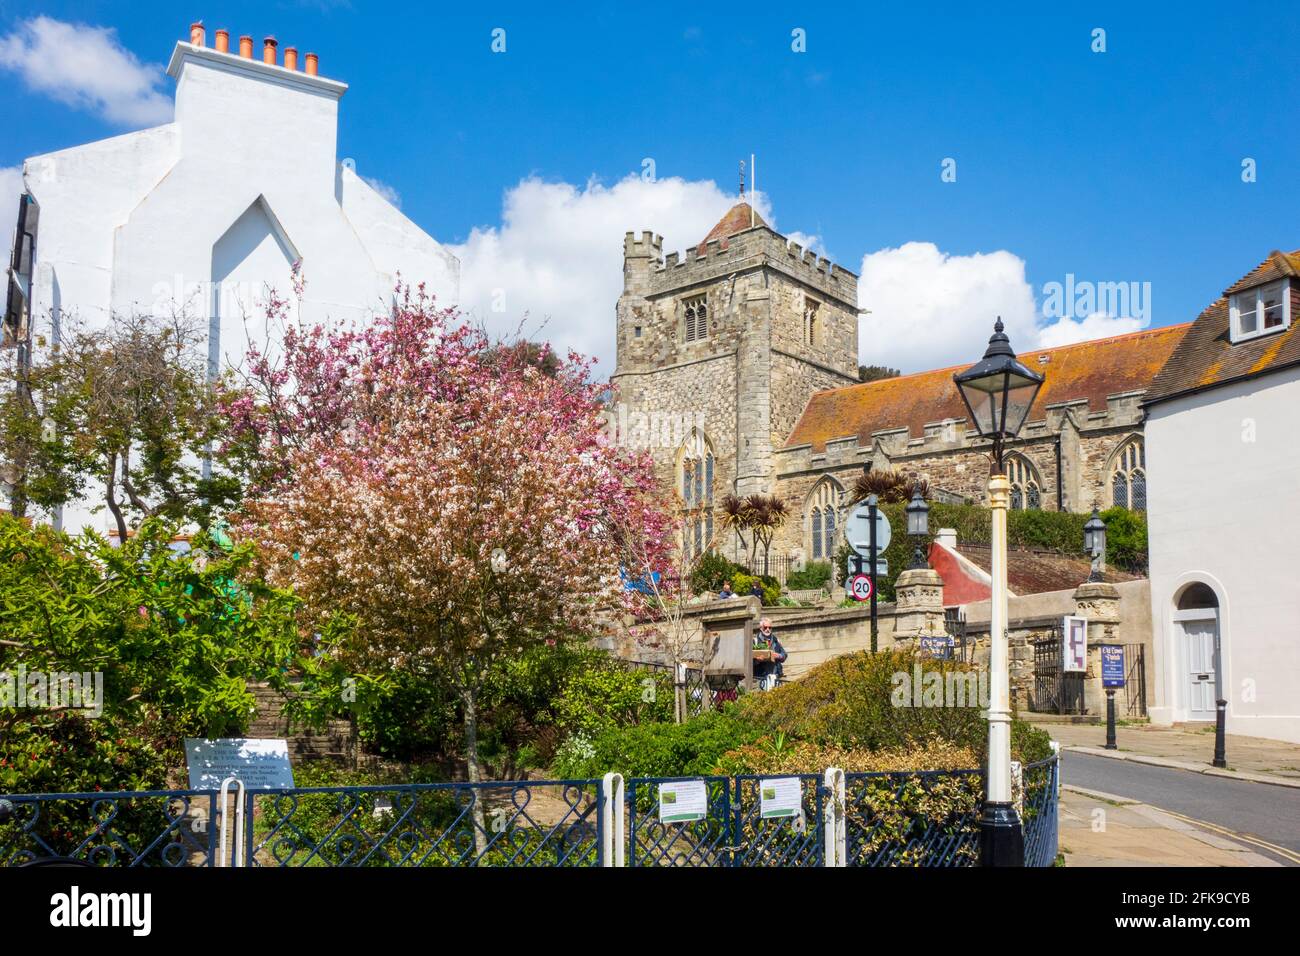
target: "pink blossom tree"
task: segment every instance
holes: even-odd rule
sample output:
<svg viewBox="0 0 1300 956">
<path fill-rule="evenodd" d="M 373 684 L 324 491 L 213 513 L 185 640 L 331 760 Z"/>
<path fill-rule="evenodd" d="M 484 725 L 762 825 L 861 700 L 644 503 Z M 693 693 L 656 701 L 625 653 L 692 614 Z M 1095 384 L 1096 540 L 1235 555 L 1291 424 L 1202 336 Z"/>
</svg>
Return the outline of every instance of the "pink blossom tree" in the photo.
<svg viewBox="0 0 1300 956">
<path fill-rule="evenodd" d="M 468 778 L 478 781 L 477 704 L 485 673 L 493 663 L 535 645 L 586 637 L 644 596 L 625 587 L 619 571 L 630 529 L 638 541 L 640 564 L 651 567 L 670 563 L 670 532 L 649 459 L 608 442 L 600 413 L 607 386 L 591 380 L 591 363 L 572 353 L 565 359 L 498 344 L 425 297 L 406 288 L 391 313 L 364 330 L 285 325 L 279 357 L 250 353 L 248 387 L 227 402 L 232 445 L 248 465 L 250 488 L 236 531 L 256 540 L 270 580 L 293 587 L 312 616 L 346 613 L 355 621 L 354 635 L 336 650 L 347 666 L 372 675 L 403 667 L 419 674 L 432 666 L 452 676 L 462 704 Z"/>
</svg>

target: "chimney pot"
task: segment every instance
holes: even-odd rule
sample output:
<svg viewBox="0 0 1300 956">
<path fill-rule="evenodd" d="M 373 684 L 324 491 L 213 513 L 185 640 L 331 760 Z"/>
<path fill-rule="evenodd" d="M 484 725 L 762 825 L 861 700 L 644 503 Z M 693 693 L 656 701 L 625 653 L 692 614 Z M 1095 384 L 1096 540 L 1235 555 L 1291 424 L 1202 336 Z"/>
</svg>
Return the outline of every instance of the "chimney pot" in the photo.
<svg viewBox="0 0 1300 956">
<path fill-rule="evenodd" d="M 190 30 L 190 43 L 197 47 L 203 47 L 205 44 L 205 31 L 202 21 L 191 23 Z"/>
<path fill-rule="evenodd" d="M 225 29 L 218 29 L 215 33 L 215 48 L 218 52 L 229 53 L 229 32 Z"/>
<path fill-rule="evenodd" d="M 309 75 L 318 75 L 318 57 L 316 53 L 309 52 L 305 54 L 305 72 Z"/>
<path fill-rule="evenodd" d="M 284 64 L 285 69 L 297 71 L 298 67 L 297 57 L 298 53 L 296 47 L 291 46 L 284 49 Z"/>
<path fill-rule="evenodd" d="M 253 38 L 249 35 L 241 35 L 239 39 L 239 54 L 241 58 L 251 59 L 253 52 Z"/>
<path fill-rule="evenodd" d="M 277 40 L 273 37 L 264 37 L 263 62 L 275 66 L 277 58 Z"/>
</svg>

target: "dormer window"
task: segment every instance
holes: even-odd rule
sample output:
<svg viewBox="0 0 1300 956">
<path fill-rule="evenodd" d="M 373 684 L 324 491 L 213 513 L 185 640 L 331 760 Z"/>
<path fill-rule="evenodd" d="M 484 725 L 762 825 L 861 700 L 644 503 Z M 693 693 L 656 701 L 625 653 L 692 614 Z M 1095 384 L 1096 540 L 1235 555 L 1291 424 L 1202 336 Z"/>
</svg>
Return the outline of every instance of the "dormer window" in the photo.
<svg viewBox="0 0 1300 956">
<path fill-rule="evenodd" d="M 1286 279 L 1241 291 L 1230 297 L 1231 341 L 1235 343 L 1286 328 L 1290 322 L 1290 306 L 1289 283 Z"/>
</svg>

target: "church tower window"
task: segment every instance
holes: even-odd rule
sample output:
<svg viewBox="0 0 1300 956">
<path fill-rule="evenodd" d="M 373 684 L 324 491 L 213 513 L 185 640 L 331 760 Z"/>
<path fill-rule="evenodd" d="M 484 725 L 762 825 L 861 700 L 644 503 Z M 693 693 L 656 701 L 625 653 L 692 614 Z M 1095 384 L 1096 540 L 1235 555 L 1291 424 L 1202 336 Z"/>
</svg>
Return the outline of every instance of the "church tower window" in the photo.
<svg viewBox="0 0 1300 956">
<path fill-rule="evenodd" d="M 803 316 L 803 340 L 805 345 L 816 345 L 819 331 L 818 322 L 820 303 L 814 299 L 805 297 Z"/>
<path fill-rule="evenodd" d="M 684 338 L 686 342 L 696 341 L 706 338 L 709 333 L 708 310 L 707 297 L 702 295 L 686 299 L 684 303 Z"/>
<path fill-rule="evenodd" d="M 714 530 L 713 506 L 714 502 L 715 455 L 707 438 L 697 431 L 692 431 L 679 453 L 680 494 L 682 500 L 683 550 L 688 560 L 697 557 L 713 546 Z"/>
</svg>

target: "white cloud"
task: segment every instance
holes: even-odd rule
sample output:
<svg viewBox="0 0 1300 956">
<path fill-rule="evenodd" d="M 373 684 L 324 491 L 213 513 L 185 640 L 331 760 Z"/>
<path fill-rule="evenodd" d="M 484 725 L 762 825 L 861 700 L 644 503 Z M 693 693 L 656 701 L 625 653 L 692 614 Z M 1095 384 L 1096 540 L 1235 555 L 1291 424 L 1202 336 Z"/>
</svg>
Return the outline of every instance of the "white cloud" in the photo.
<svg viewBox="0 0 1300 956">
<path fill-rule="evenodd" d="M 100 114 L 110 122 L 121 126 L 144 127 L 170 122 L 173 116 L 173 100 L 157 87 L 165 74 L 161 65 L 143 63 L 120 43 L 114 29 L 67 22 L 41 16 L 19 22 L 12 32 L 0 39 L 0 66 L 19 74 L 29 88 L 73 107 Z"/>
<path fill-rule="evenodd" d="M 0 267 L 0 276 L 2 276 L 12 260 L 12 250 L 15 234 L 18 206 L 18 198 L 24 190 L 24 186 L 21 166 L 0 167 L 0 228 L 5 229 L 7 242 L 4 262 Z"/>
<path fill-rule="evenodd" d="M 396 188 L 385 182 L 376 178 L 363 176 L 362 179 L 384 199 L 395 207 L 400 209 L 401 205 L 401 198 L 400 194 Z"/>
<path fill-rule="evenodd" d="M 1145 328 L 1147 323 L 1140 318 L 1111 316 L 1104 313 L 1093 313 L 1081 320 L 1076 320 L 1069 317 L 1062 317 L 1055 322 L 1040 329 L 1039 342 L 1040 347 L 1052 347 L 1132 332 Z"/>
<path fill-rule="evenodd" d="M 501 225 L 474 228 L 466 242 L 450 248 L 462 261 L 461 306 L 497 334 L 513 331 L 527 313 L 525 333 L 563 350 L 570 347 L 599 359 L 598 375 L 608 376 L 614 370 L 615 304 L 622 290 L 622 239 L 627 231 L 652 230 L 664 237 L 663 252 L 682 251 L 699 243 L 737 199 L 711 182 L 671 178 L 650 182 L 632 173 L 610 187 L 591 179 L 584 186 L 527 178 L 505 193 Z M 761 215 L 772 223 L 767 200 L 760 191 L 754 200 Z"/>
<path fill-rule="evenodd" d="M 1124 333 L 1145 327 L 1145 320 L 1095 313 L 1080 321 L 1067 317 L 1041 324 L 1033 290 L 1025 278 L 1025 262 L 1006 250 L 962 256 L 943 253 L 931 242 L 912 242 L 866 255 L 862 261 L 859 300 L 861 308 L 872 310 L 860 320 L 860 362 L 898 367 L 905 373 L 974 362 L 984 351 L 996 317 L 1001 316 L 1014 349 L 1024 351 Z"/>
</svg>

